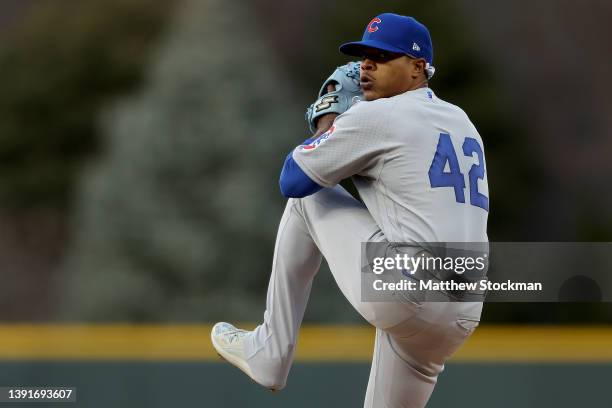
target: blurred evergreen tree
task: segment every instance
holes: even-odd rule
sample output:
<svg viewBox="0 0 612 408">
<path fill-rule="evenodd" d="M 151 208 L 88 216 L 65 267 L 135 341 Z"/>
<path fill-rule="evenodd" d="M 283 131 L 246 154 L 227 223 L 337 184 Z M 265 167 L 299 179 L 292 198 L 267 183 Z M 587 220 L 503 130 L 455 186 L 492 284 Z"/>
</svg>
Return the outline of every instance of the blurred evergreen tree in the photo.
<svg viewBox="0 0 612 408">
<path fill-rule="evenodd" d="M 264 42 L 250 8 L 245 3 L 188 0 L 158 52 L 143 92 L 118 104 L 104 116 L 104 132 L 108 144 L 105 156 L 94 165 L 82 182 L 75 244 L 62 281 L 63 317 L 71 319 L 150 321 L 154 320 L 177 321 L 226 318 L 260 320 L 265 306 L 265 294 L 272 258 L 272 248 L 284 201 L 278 190 L 278 173 L 287 152 L 304 137 L 303 108 L 294 101 L 291 82 L 283 73 L 273 51 Z"/>
</svg>

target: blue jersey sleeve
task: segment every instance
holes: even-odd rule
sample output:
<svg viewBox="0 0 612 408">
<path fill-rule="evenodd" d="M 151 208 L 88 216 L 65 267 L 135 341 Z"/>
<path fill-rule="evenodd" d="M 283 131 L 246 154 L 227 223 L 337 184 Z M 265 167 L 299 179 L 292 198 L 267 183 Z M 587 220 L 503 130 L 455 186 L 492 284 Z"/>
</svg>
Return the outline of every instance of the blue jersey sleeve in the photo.
<svg viewBox="0 0 612 408">
<path fill-rule="evenodd" d="M 292 151 L 287 156 L 281 172 L 279 182 L 281 191 L 284 196 L 290 198 L 301 198 L 315 193 L 323 188 L 308 177 L 294 160 L 292 156 Z"/>
</svg>

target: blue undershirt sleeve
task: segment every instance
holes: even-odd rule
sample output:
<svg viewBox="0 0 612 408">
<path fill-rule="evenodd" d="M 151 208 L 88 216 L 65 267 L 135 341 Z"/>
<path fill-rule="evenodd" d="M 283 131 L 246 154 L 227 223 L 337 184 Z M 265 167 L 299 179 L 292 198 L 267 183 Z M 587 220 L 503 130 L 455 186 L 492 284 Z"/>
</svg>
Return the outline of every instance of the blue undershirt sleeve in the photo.
<svg viewBox="0 0 612 408">
<path fill-rule="evenodd" d="M 281 172 L 279 182 L 281 191 L 284 196 L 290 198 L 302 198 L 315 193 L 324 187 L 318 184 L 308 177 L 294 160 L 291 151 L 287 156 Z"/>
</svg>

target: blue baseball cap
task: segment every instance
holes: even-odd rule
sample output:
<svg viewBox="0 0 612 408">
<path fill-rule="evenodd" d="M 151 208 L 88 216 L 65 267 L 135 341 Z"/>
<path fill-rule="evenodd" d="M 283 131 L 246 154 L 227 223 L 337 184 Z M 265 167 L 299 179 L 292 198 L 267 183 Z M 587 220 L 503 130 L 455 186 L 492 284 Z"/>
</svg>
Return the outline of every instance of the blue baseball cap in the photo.
<svg viewBox="0 0 612 408">
<path fill-rule="evenodd" d="M 429 65 L 433 65 L 433 47 L 429 31 L 425 26 L 412 17 L 389 13 L 383 13 L 372 19 L 366 27 L 361 41 L 345 43 L 340 46 L 339 50 L 346 55 L 362 57 L 362 53 L 365 48 L 373 48 L 391 52 L 405 54 L 415 58 L 424 58 Z"/>
</svg>

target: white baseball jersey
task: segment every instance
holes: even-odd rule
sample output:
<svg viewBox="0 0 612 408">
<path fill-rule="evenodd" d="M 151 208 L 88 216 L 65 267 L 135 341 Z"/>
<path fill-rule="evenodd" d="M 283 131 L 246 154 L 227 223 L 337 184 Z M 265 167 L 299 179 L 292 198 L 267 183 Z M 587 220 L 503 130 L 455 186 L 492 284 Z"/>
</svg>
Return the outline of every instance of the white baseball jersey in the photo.
<svg viewBox="0 0 612 408">
<path fill-rule="evenodd" d="M 292 157 L 309 177 L 322 186 L 331 187 L 351 176 L 367 209 L 390 242 L 488 242 L 486 231 L 489 206 L 487 177 L 482 138 L 463 110 L 436 97 L 430 88 L 421 88 L 392 97 L 360 102 L 338 117 L 330 130 L 309 144 L 297 147 Z"/>
</svg>

